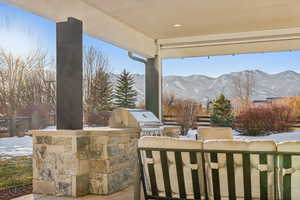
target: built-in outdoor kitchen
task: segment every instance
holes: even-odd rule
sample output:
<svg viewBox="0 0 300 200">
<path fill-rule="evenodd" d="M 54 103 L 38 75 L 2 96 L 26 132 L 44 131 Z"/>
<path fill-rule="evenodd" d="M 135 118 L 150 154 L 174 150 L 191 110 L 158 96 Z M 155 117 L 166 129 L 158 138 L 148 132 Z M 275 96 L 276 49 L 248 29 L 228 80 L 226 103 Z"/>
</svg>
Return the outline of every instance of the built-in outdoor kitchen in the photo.
<svg viewBox="0 0 300 200">
<path fill-rule="evenodd" d="M 275 199 L 276 195 L 298 197 L 298 190 L 294 189 L 299 185 L 299 141 L 288 141 L 277 143 L 271 140 L 241 140 L 233 137 L 231 128 L 217 127 L 198 127 L 198 139 L 182 138 L 176 136 L 180 131 L 180 127 L 165 127 L 154 114 L 146 110 L 118 108 L 114 110 L 110 118 L 108 127 L 86 128 L 82 130 L 40 130 L 32 131 L 33 141 L 33 193 L 56 196 L 84 196 L 88 194 L 101 195 L 108 195 L 113 194 L 136 185 L 134 192 L 131 188 L 132 196 L 139 197 L 142 187 L 146 199 L 157 198 L 168 198 L 172 196 L 178 198 L 186 195 L 190 199 L 197 197 L 207 199 L 218 199 L 218 197 L 252 197 L 256 199 Z M 292 184 L 296 187 L 287 187 L 287 184 Z M 142 186 L 138 183 L 142 181 Z M 233 181 L 232 185 L 229 181 Z"/>
<path fill-rule="evenodd" d="M 86 128 L 82 130 L 40 130 L 32 131 L 33 141 L 33 193 L 47 194 L 59 196 L 80 196 L 88 194 L 92 194 L 107 195 L 121 190 L 133 184 L 136 179 L 137 146 L 138 138 L 144 135 L 160 136 L 167 135 L 175 135 L 179 133 L 180 128 L 175 126 L 170 126 L 164 127 L 159 119 L 155 115 L 148 111 L 135 109 L 116 109 L 112 114 L 109 122 L 110 126 L 108 127 Z"/>
<path fill-rule="evenodd" d="M 180 137 L 180 127 L 163 125 L 161 120 L 166 112 L 163 99 L 167 81 L 164 64 L 167 59 L 175 59 L 197 57 L 208 58 L 229 55 L 276 52 L 286 51 L 290 53 L 300 49 L 299 1 L 270 0 L 258 1 L 182 1 L 178 0 L 150 1 L 127 0 L 125 5 L 119 1 L 73 0 L 56 1 L 38 0 L 0 0 L 21 9 L 56 23 L 56 45 L 52 44 L 56 49 L 55 100 L 55 129 L 31 130 L 33 147 L 32 157 L 33 181 L 33 194 L 28 198 L 37 199 L 62 199 L 66 196 L 76 197 L 94 194 L 93 198 L 105 200 L 130 199 L 121 194 L 111 197 L 121 191 L 133 193 L 131 185 L 135 185 L 135 200 L 139 200 L 139 189 L 144 190 L 144 199 L 269 199 L 298 200 L 300 196 L 300 151 L 299 132 L 274 132 L 273 128 L 283 124 L 277 122 L 278 109 L 260 113 L 261 119 L 252 114 L 253 121 L 244 120 L 246 126 L 254 124 L 260 125 L 274 116 L 274 121 L 265 125 L 270 129 L 259 137 L 237 133 L 244 128 L 234 130 L 222 126 L 232 126 L 222 122 L 221 127 L 205 127 L 191 126 L 198 130 L 188 130 Z M 117 108 L 112 112 L 108 127 L 85 127 L 84 76 L 84 48 L 85 35 L 116 45 L 126 51 L 130 58 L 141 63 L 144 71 L 143 104 L 146 110 Z M 234 85 L 239 97 L 248 106 L 250 85 L 255 85 L 249 75 L 245 85 L 246 99 L 241 91 L 242 76 L 235 76 L 233 83 L 224 80 L 224 76 L 218 81 L 205 76 L 209 81 L 208 90 L 189 90 L 177 81 L 172 80 L 180 91 L 180 96 L 187 98 L 192 97 L 186 91 L 204 96 L 196 101 L 207 99 L 207 115 L 209 110 L 213 87 L 220 93 L 225 93 L 230 85 Z M 233 120 L 230 101 L 222 94 L 226 109 L 231 114 L 224 119 Z M 21 89 L 16 92 L 7 92 L 2 95 L 10 101 L 9 93 L 18 98 L 23 89 L 23 84 L 19 84 Z M 202 81 L 188 75 L 189 85 L 203 85 Z M 260 95 L 274 89 L 273 79 L 270 80 L 272 87 L 256 93 Z M 204 64 L 203 71 L 208 72 L 213 69 L 213 65 Z M 49 101 L 48 95 L 51 81 L 47 80 L 47 96 L 45 103 Z M 195 133 L 199 137 L 187 138 L 185 134 Z M 285 89 L 281 83 L 276 86 L 290 91 L 288 82 Z M 23 24 L 34 28 L 33 22 Z M 183 113 L 183 107 L 179 107 L 178 113 Z M 96 106 L 103 102 L 91 102 Z M 49 44 L 48 38 L 40 37 Z M 294 75 L 289 74 L 289 79 L 294 79 Z M 193 106 L 184 106 L 193 111 Z M 17 63 L 23 65 L 18 56 Z M 234 65 L 228 65 L 231 72 Z M 111 113 L 113 106 L 106 110 Z M 29 74 L 31 70 L 21 70 Z M 12 74 L 13 79 L 20 76 Z M 106 96 L 97 94 L 96 98 Z M 43 198 L 35 196 L 40 193 Z M 42 63 L 38 62 L 39 70 Z M 183 71 L 189 71 L 184 66 Z M 235 12 L 228 12 L 231 8 Z M 296 93 L 293 89 L 291 95 Z M 137 184 L 140 180 L 142 185 Z M 101 84 L 97 81 L 95 85 Z M 217 124 L 208 123 L 213 126 Z"/>
</svg>

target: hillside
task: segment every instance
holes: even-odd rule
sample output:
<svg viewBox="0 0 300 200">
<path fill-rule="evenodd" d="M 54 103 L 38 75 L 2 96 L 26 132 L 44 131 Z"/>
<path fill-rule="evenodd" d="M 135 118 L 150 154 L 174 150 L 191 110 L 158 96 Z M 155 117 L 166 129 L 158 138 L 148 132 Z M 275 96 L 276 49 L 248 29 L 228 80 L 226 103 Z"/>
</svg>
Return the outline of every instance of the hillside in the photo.
<svg viewBox="0 0 300 200">
<path fill-rule="evenodd" d="M 207 98 L 211 99 L 223 92 L 227 97 L 232 98 L 237 95 L 236 84 L 233 84 L 238 77 L 242 80 L 246 79 L 247 74 L 251 73 L 254 79 L 254 83 L 252 99 L 257 100 L 261 100 L 270 97 L 289 96 L 300 95 L 300 74 L 293 71 L 286 71 L 275 74 L 270 74 L 257 70 L 250 71 L 244 71 L 231 73 L 222 75 L 216 78 L 201 75 L 181 76 L 167 76 L 163 77 L 163 85 L 164 91 L 175 93 L 177 97 L 191 98 L 200 101 L 206 102 Z M 144 98 L 144 75 L 134 75 L 135 79 L 135 86 L 139 94 L 139 98 L 140 100 Z"/>
</svg>

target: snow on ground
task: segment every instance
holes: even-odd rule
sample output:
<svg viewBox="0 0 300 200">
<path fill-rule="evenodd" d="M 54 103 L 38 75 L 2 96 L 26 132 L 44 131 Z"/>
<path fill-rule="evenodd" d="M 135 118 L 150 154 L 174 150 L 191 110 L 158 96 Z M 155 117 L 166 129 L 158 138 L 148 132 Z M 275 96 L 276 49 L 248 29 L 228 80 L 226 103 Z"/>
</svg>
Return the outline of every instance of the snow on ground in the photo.
<svg viewBox="0 0 300 200">
<path fill-rule="evenodd" d="M 269 135 L 263 136 L 244 136 L 239 134 L 238 132 L 234 131 L 233 130 L 234 138 L 234 139 L 239 140 L 272 140 L 278 143 L 280 142 L 287 141 L 300 141 L 300 130 L 293 130 L 295 131 L 281 133 L 277 133 Z"/>
<path fill-rule="evenodd" d="M 287 141 L 300 141 L 300 130 L 296 130 L 288 132 L 279 133 L 263 136 L 246 136 L 242 135 L 238 132 L 234 130 L 233 131 L 234 139 L 237 140 L 272 140 L 278 143 L 280 142 Z M 180 138 L 185 139 L 190 139 L 195 140 L 196 138 L 197 130 L 190 130 L 187 136 L 180 136 Z"/>
<path fill-rule="evenodd" d="M 5 156 L 9 157 L 12 156 L 19 156 L 32 155 L 32 138 L 28 136 L 24 136 L 26 137 L 16 137 L 0 138 L 0 157 Z"/>
<path fill-rule="evenodd" d="M 32 155 L 32 138 L 28 136 L 24 136 L 26 137 L 18 137 L 0 138 L 0 157 L 8 157 L 17 156 Z M 296 130 L 290 132 L 274 134 L 265 136 L 246 136 L 240 135 L 237 131 L 233 131 L 234 139 L 239 140 L 272 140 L 276 142 L 291 141 L 300 141 L 300 130 Z M 197 130 L 190 130 L 187 136 L 180 136 L 180 138 L 185 139 L 196 140 L 196 138 Z M 50 129 L 55 129 L 55 127 L 47 127 L 47 129 L 52 130 Z"/>
<path fill-rule="evenodd" d="M 179 81 L 174 81 L 176 82 L 173 82 L 177 87 L 183 90 L 186 90 L 183 86 Z"/>
</svg>

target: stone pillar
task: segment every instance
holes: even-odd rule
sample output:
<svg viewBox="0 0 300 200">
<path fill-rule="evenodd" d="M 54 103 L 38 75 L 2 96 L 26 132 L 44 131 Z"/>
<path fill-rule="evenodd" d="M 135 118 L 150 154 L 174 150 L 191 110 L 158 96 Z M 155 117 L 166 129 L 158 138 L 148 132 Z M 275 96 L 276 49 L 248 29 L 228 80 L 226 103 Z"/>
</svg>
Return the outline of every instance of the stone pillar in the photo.
<svg viewBox="0 0 300 200">
<path fill-rule="evenodd" d="M 145 103 L 146 109 L 154 113 L 158 118 L 162 120 L 162 74 L 161 63 L 161 59 L 158 55 L 153 58 L 148 58 L 146 63 L 145 78 Z"/>
<path fill-rule="evenodd" d="M 89 176 L 90 186 L 90 193 L 93 194 L 108 195 L 126 188 L 131 185 L 136 181 L 137 151 L 137 143 L 139 134 L 139 130 L 135 129 L 128 130 L 124 129 L 122 131 L 114 129 L 118 131 L 109 132 L 101 135 L 96 132 L 91 132 L 90 135 L 91 140 L 90 149 L 90 172 Z"/>
<path fill-rule="evenodd" d="M 137 155 L 136 150 L 139 133 L 139 129 L 113 129 L 103 127 L 103 128 L 87 130 L 43 130 L 31 131 L 33 138 L 33 193 L 52 195 L 55 196 L 71 196 L 75 197 L 90 194 L 107 195 L 122 190 L 135 182 Z"/>
<path fill-rule="evenodd" d="M 84 195 L 89 193 L 89 166 L 88 155 L 89 137 L 84 135 L 82 130 L 75 131 L 71 130 L 66 130 L 56 131 L 32 131 L 33 137 L 33 193 L 61 196 L 75 196 L 73 197 Z"/>
<path fill-rule="evenodd" d="M 82 100 L 82 32 L 82 21 L 72 18 L 68 18 L 67 22 L 61 22 L 57 23 L 57 91 L 57 129 L 82 129 L 83 125 Z"/>
</svg>

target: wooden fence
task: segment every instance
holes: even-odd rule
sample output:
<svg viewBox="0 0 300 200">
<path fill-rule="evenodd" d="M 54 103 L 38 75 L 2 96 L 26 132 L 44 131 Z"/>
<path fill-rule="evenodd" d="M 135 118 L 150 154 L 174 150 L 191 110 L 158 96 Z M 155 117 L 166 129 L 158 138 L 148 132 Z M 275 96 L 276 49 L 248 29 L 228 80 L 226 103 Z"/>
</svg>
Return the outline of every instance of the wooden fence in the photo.
<svg viewBox="0 0 300 200">
<path fill-rule="evenodd" d="M 211 124 L 210 120 L 210 116 L 208 115 L 201 115 L 199 116 L 195 116 L 195 125 L 196 127 L 201 126 L 210 126 Z M 173 115 L 164 115 L 163 118 L 163 123 L 166 125 L 178 125 L 177 118 L 177 116 Z"/>
<path fill-rule="evenodd" d="M 300 117 L 297 117 L 297 119 L 294 123 L 292 127 L 294 129 L 300 129 Z"/>
<path fill-rule="evenodd" d="M 196 128 L 200 126 L 211 126 L 210 115 L 198 115 L 200 116 L 195 116 L 195 127 L 193 128 Z M 178 125 L 177 118 L 177 116 L 173 115 L 164 115 L 163 118 L 163 123 L 166 125 Z M 292 129 L 300 129 L 300 117 L 297 117 L 297 119 L 292 125 Z"/>
<path fill-rule="evenodd" d="M 31 127 L 31 117 L 17 116 L 19 117 L 1 117 L 0 120 L 0 138 L 1 136 L 2 135 L 7 134 L 10 136 L 15 136 L 21 134 L 23 134 L 28 131 Z"/>
</svg>

